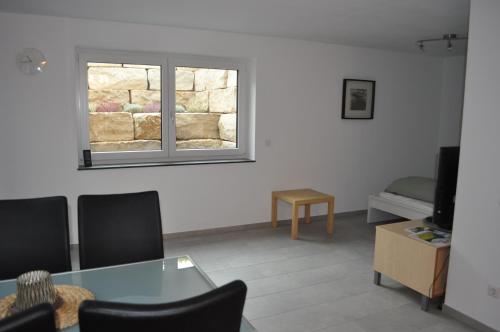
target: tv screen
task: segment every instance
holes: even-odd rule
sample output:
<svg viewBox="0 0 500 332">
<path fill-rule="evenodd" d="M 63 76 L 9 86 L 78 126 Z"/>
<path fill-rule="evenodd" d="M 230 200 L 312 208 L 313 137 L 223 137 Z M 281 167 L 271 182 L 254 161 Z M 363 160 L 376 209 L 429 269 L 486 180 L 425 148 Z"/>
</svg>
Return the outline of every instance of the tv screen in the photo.
<svg viewBox="0 0 500 332">
<path fill-rule="evenodd" d="M 452 230 L 455 203 L 455 199 L 459 160 L 460 147 L 441 147 L 439 157 L 438 172 L 436 181 L 436 185 L 433 216 L 432 221 L 437 227 L 447 230 Z"/>
</svg>

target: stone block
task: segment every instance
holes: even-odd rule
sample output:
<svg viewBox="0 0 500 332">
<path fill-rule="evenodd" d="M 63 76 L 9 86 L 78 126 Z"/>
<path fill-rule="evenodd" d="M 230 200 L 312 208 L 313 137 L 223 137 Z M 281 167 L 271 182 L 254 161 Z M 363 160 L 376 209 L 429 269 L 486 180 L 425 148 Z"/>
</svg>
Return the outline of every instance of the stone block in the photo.
<svg viewBox="0 0 500 332">
<path fill-rule="evenodd" d="M 175 107 L 176 114 L 177 113 L 185 113 L 187 111 L 185 107 L 184 106 L 180 104 L 176 104 Z"/>
<path fill-rule="evenodd" d="M 123 106 L 123 108 L 124 112 L 128 112 L 133 114 L 134 113 L 142 113 L 144 108 L 144 106 L 143 105 L 133 104 L 128 103 Z"/>
<path fill-rule="evenodd" d="M 148 68 L 147 73 L 149 88 L 151 90 L 161 90 L 161 70 L 159 69 L 149 69 Z"/>
<path fill-rule="evenodd" d="M 88 67 L 122 67 L 122 64 L 116 63 L 97 63 L 89 62 L 88 65 Z"/>
<path fill-rule="evenodd" d="M 161 91 L 145 90 L 131 90 L 131 103 L 142 105 L 144 106 L 148 104 L 161 103 Z"/>
<path fill-rule="evenodd" d="M 175 85 L 176 91 L 192 91 L 194 87 L 194 73 L 191 71 L 186 71 L 177 69 L 175 73 L 176 77 L 175 78 Z"/>
<path fill-rule="evenodd" d="M 237 130 L 236 132 L 237 124 L 237 118 L 235 113 L 233 114 L 221 114 L 218 125 L 220 138 L 227 141 L 236 142 L 237 140 Z"/>
<path fill-rule="evenodd" d="M 161 140 L 161 113 L 133 113 L 135 140 Z"/>
<path fill-rule="evenodd" d="M 88 79 L 89 89 L 94 90 L 128 90 L 137 89 L 135 90 L 147 89 L 148 86 L 147 81 L 147 74 L 145 69 L 135 68 L 123 68 L 101 67 L 90 67 L 88 70 Z"/>
<path fill-rule="evenodd" d="M 201 91 L 217 89 L 226 88 L 227 84 L 227 71 L 219 69 L 207 69 L 203 68 L 195 71 L 195 91 Z"/>
<path fill-rule="evenodd" d="M 122 105 L 118 103 L 107 102 L 102 104 L 101 104 L 96 107 L 95 112 L 122 112 L 123 110 Z"/>
<path fill-rule="evenodd" d="M 161 112 L 161 104 L 159 103 L 151 103 L 153 104 L 148 104 L 144 106 L 143 111 L 145 113 L 157 113 Z"/>
<path fill-rule="evenodd" d="M 123 64 L 123 67 L 128 68 L 134 68 L 151 69 L 160 69 L 161 67 L 162 66 L 154 65 L 147 65 L 129 64 Z"/>
<path fill-rule="evenodd" d="M 228 70 L 227 87 L 237 87 L 237 81 L 238 71 L 236 70 Z"/>
<path fill-rule="evenodd" d="M 88 105 L 88 111 L 91 112 L 95 112 L 98 106 L 98 104 L 91 102 Z"/>
<path fill-rule="evenodd" d="M 89 103 L 94 103 L 98 105 L 103 103 L 110 102 L 124 104 L 129 103 L 129 99 L 130 99 L 128 90 L 88 90 L 88 99 Z"/>
<path fill-rule="evenodd" d="M 198 113 L 208 112 L 209 106 L 209 92 L 207 91 L 200 92 L 182 91 L 176 91 L 176 105 L 181 105 L 185 108 L 187 112 Z"/>
<path fill-rule="evenodd" d="M 126 112 L 100 113 L 94 112 L 89 114 L 89 138 L 90 142 L 126 141 L 134 139 L 134 132 L 133 119 L 131 114 Z"/>
<path fill-rule="evenodd" d="M 219 138 L 219 131 L 218 126 L 219 118 L 219 114 L 201 113 L 176 113 L 176 138 L 180 140 L 200 139 Z"/>
<path fill-rule="evenodd" d="M 221 146 L 222 149 L 233 149 L 237 148 L 237 146 L 235 142 L 226 141 L 222 141 Z"/>
<path fill-rule="evenodd" d="M 194 139 L 192 140 L 177 140 L 176 143 L 176 149 L 178 150 L 197 149 L 220 149 L 222 141 L 218 139 Z"/>
<path fill-rule="evenodd" d="M 161 150 L 161 141 L 157 140 L 133 140 L 131 141 L 127 141 L 105 142 L 100 142 L 90 143 L 91 151 L 96 152 L 104 152 L 127 151 L 144 151 Z"/>
<path fill-rule="evenodd" d="M 200 69 L 201 68 L 193 67 L 175 67 L 179 70 L 185 71 L 189 71 L 194 72 Z"/>
<path fill-rule="evenodd" d="M 237 88 L 233 87 L 231 88 L 221 89 L 209 91 L 209 111 L 217 113 L 232 113 L 236 112 L 237 106 Z"/>
</svg>

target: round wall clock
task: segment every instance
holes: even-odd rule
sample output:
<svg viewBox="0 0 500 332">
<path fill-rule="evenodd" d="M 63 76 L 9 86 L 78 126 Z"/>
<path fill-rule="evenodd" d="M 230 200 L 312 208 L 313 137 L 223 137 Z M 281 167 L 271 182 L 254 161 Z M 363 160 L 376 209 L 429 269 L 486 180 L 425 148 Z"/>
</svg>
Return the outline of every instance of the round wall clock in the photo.
<svg viewBox="0 0 500 332">
<path fill-rule="evenodd" d="M 40 50 L 32 48 L 25 48 L 22 52 L 18 54 L 16 59 L 19 69 L 25 73 L 33 75 L 42 72 L 47 65 L 47 61 L 44 55 Z"/>
</svg>

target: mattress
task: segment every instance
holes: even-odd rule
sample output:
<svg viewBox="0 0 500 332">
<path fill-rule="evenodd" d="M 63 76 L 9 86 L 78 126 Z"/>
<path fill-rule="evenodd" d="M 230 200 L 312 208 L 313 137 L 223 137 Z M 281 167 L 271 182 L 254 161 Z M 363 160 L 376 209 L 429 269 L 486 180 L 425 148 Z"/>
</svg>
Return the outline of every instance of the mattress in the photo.
<svg viewBox="0 0 500 332">
<path fill-rule="evenodd" d="M 423 201 L 407 197 L 394 194 L 386 192 L 381 192 L 377 195 L 380 197 L 388 200 L 393 202 L 408 205 L 414 207 L 418 209 L 429 210 L 427 209 L 433 210 L 433 204 L 428 202 Z"/>
</svg>

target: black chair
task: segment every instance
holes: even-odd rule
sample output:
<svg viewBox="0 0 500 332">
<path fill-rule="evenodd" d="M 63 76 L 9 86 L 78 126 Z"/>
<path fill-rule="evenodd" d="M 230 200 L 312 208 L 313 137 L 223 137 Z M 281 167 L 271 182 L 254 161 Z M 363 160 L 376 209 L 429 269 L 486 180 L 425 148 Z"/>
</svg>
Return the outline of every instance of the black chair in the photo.
<svg viewBox="0 0 500 332">
<path fill-rule="evenodd" d="M 154 190 L 149 192 L 103 195 L 83 195 L 78 198 L 78 217 L 80 268 L 84 269 L 143 261 L 164 258 L 161 218 L 158 193 Z"/>
<path fill-rule="evenodd" d="M 204 294 L 185 300 L 163 304 L 134 304 L 94 301 L 84 301 L 79 307 L 79 323 L 81 332 L 102 332 L 107 331 L 138 332 L 142 331 L 155 332 L 164 332 L 168 331 L 183 332 L 239 332 L 247 288 L 243 281 L 237 280 Z"/>
<path fill-rule="evenodd" d="M 51 305 L 47 303 L 43 303 L 33 307 L 0 320 L 0 332 L 56 332 L 54 311 Z"/>
<path fill-rule="evenodd" d="M 0 280 L 14 278 L 25 272 L 32 270 L 46 270 L 52 273 L 71 271 L 71 265 L 68 222 L 67 201 L 65 197 L 52 197 L 28 199 L 0 200 Z"/>
</svg>

